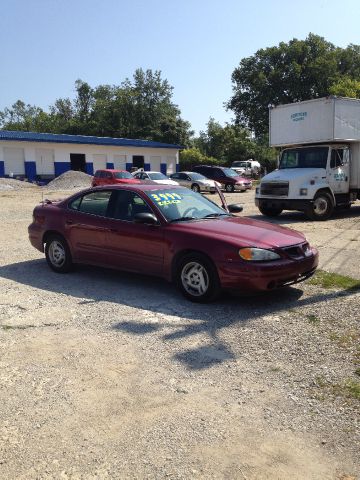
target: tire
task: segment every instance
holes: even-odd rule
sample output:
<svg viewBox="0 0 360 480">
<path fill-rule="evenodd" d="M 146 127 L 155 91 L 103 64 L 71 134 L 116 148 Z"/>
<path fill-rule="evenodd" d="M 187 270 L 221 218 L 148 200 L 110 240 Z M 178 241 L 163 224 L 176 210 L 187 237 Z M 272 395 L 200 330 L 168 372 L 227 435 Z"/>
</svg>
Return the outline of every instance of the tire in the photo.
<svg viewBox="0 0 360 480">
<path fill-rule="evenodd" d="M 234 185 L 230 184 L 226 184 L 225 187 L 225 191 L 229 193 L 232 193 L 234 190 Z"/>
<path fill-rule="evenodd" d="M 314 198 L 313 202 L 305 212 L 308 217 L 312 220 L 319 221 L 323 221 L 328 219 L 332 215 L 334 208 L 333 201 L 330 194 L 326 192 L 321 192 L 316 194 Z"/>
<path fill-rule="evenodd" d="M 54 271 L 58 273 L 66 273 L 71 271 L 73 265 L 72 262 L 71 253 L 67 244 L 67 243 L 63 237 L 59 235 L 52 235 L 46 240 L 45 250 L 45 254 L 47 262 L 50 268 Z"/>
<path fill-rule="evenodd" d="M 270 217 L 276 217 L 280 215 L 282 213 L 282 209 L 281 208 L 271 207 L 259 206 L 259 211 L 264 215 Z"/>
<path fill-rule="evenodd" d="M 221 289 L 218 274 L 215 266 L 205 255 L 194 253 L 183 256 L 177 264 L 176 275 L 176 284 L 184 296 L 189 300 L 193 302 L 202 303 L 210 302 L 214 300 L 219 296 Z"/>
<path fill-rule="evenodd" d="M 198 193 L 200 192 L 200 188 L 198 184 L 192 184 L 191 189 L 191 190 Z"/>
</svg>

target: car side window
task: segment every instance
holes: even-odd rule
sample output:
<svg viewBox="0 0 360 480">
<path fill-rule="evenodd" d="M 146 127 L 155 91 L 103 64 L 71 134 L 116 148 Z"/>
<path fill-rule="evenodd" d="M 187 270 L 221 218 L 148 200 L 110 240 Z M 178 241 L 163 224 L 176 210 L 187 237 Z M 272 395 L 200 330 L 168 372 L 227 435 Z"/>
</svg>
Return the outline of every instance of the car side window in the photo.
<svg viewBox="0 0 360 480">
<path fill-rule="evenodd" d="M 170 174 L 170 178 L 175 179 L 179 179 L 183 178 L 180 176 L 183 174 L 179 173 L 175 173 L 171 175 Z"/>
<path fill-rule="evenodd" d="M 89 193 L 81 197 L 79 197 L 69 204 L 69 208 L 84 213 L 100 216 L 106 216 L 109 203 L 112 192 L 110 191 L 98 191 Z"/>
<path fill-rule="evenodd" d="M 224 172 L 220 169 L 215 169 L 215 172 L 214 172 L 216 176 L 221 177 L 225 177 L 225 176 Z"/>
<path fill-rule="evenodd" d="M 101 171 L 97 170 L 99 171 L 96 171 L 94 176 L 97 178 L 99 178 L 101 174 Z"/>
<path fill-rule="evenodd" d="M 104 172 L 105 174 L 105 178 L 110 179 L 112 178 L 112 174 L 109 172 Z"/>
<path fill-rule="evenodd" d="M 111 206 L 107 215 L 111 218 L 128 221 L 134 221 L 134 216 L 138 213 L 153 213 L 152 209 L 148 205 L 139 195 L 133 192 L 126 190 L 116 190 L 115 193 L 114 199 L 111 200 Z"/>
<path fill-rule="evenodd" d="M 179 178 L 181 180 L 187 180 L 188 178 L 186 174 L 181 173 L 177 174 L 180 175 L 176 178 Z"/>
</svg>

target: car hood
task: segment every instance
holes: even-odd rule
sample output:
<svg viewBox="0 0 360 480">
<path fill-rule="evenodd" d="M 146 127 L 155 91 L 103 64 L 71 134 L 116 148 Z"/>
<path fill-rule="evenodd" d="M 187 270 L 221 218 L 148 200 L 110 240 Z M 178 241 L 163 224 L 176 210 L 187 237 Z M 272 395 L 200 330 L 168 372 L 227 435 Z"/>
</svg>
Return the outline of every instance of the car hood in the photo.
<svg viewBox="0 0 360 480">
<path fill-rule="evenodd" d="M 305 241 L 304 235 L 294 230 L 269 223 L 244 217 L 224 217 L 220 218 L 171 224 L 171 227 L 179 231 L 210 237 L 232 243 L 236 246 L 255 246 L 261 248 L 275 248 L 284 247 L 300 243 Z"/>
<path fill-rule="evenodd" d="M 116 183 L 131 184 L 138 184 L 142 182 L 138 179 L 132 178 L 123 178 L 121 179 L 115 179 Z"/>
<path fill-rule="evenodd" d="M 321 168 L 291 168 L 287 169 L 279 169 L 272 172 L 268 174 L 262 178 L 261 182 L 268 181 L 287 181 L 296 179 L 299 180 L 303 179 L 306 180 L 311 176 L 315 178 L 320 178 L 326 176 L 326 170 Z"/>
</svg>

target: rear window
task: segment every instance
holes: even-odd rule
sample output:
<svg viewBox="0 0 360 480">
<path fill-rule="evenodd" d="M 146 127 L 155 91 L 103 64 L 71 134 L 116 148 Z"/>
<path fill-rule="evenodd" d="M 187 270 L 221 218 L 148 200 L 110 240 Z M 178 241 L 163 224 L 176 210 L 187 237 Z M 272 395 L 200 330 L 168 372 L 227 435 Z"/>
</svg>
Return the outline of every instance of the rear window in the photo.
<svg viewBox="0 0 360 480">
<path fill-rule="evenodd" d="M 134 177 L 128 172 L 115 172 L 114 175 L 115 178 L 120 179 L 131 179 Z"/>
</svg>

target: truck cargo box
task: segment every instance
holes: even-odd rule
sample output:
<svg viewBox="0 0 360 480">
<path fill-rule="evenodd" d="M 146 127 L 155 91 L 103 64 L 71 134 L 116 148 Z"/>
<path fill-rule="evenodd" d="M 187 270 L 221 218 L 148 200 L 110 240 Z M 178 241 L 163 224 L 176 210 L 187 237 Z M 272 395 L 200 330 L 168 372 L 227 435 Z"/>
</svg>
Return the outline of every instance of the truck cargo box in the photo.
<svg viewBox="0 0 360 480">
<path fill-rule="evenodd" d="M 269 108 L 270 134 L 269 142 L 271 146 L 281 146 L 301 144 L 334 142 L 349 141 L 360 141 L 360 100 L 340 97 L 328 97 L 313 100 L 277 106 Z"/>
</svg>

